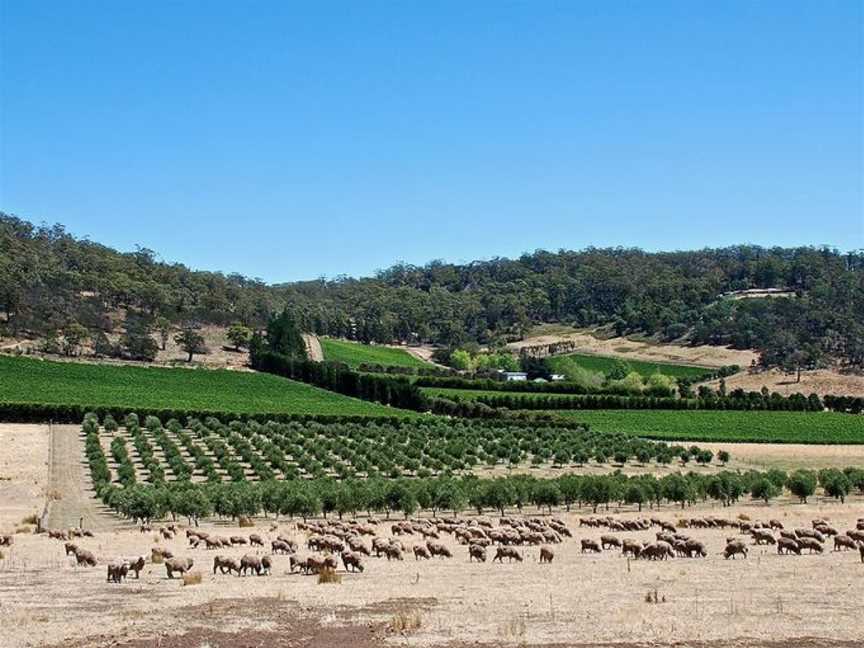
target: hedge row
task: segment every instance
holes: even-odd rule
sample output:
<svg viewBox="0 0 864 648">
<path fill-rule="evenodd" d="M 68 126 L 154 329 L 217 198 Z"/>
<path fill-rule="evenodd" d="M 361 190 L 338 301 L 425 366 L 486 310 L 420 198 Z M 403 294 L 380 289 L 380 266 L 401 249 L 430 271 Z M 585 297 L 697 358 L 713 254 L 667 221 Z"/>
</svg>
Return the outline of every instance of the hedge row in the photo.
<svg viewBox="0 0 864 648">
<path fill-rule="evenodd" d="M 121 420 L 130 412 L 134 412 L 140 417 L 155 416 L 163 420 L 213 417 L 225 421 L 235 420 L 248 421 L 252 420 L 260 422 L 273 421 L 288 423 L 292 421 L 330 423 L 348 422 L 361 423 L 383 422 L 392 423 L 403 417 L 396 416 L 326 415 L 271 413 L 243 413 L 213 410 L 197 410 L 162 408 L 140 408 L 34 403 L 16 403 L 0 402 L 0 422 L 30 423 L 50 421 L 56 423 L 80 423 L 87 413 L 94 413 L 101 419 L 108 415 Z"/>
<path fill-rule="evenodd" d="M 689 410 L 734 410 L 757 411 L 824 411 L 825 403 L 815 393 L 808 397 L 798 394 L 786 397 L 775 394 L 766 398 L 758 392 L 751 392 L 741 397 L 734 396 L 686 399 L 646 397 L 632 397 L 609 395 L 559 396 L 497 394 L 480 396 L 473 400 L 492 408 L 505 408 L 513 410 L 560 410 L 583 409 L 636 409 Z"/>
<path fill-rule="evenodd" d="M 404 378 L 354 372 L 346 364 L 293 359 L 284 355 L 268 351 L 261 351 L 251 355 L 251 365 L 257 370 L 308 383 L 333 392 L 394 407 L 418 411 L 426 411 L 426 401 L 419 388 Z"/>
</svg>

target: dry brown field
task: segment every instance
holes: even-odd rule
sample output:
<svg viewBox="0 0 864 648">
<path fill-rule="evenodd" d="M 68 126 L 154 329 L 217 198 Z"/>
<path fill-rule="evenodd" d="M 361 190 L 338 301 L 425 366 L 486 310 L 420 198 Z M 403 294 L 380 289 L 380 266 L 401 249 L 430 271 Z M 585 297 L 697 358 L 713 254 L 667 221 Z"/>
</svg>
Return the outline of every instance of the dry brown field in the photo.
<svg viewBox="0 0 864 648">
<path fill-rule="evenodd" d="M 454 558 L 414 561 L 409 548 L 422 540 L 418 534 L 401 538 L 409 550 L 404 561 L 365 558 L 365 573 L 345 573 L 340 563 L 341 583 L 318 584 L 317 577 L 290 573 L 288 556 L 275 556 L 272 576 L 240 576 L 212 574 L 213 555 L 269 554 L 269 550 L 236 548 L 209 551 L 189 548 L 183 532 L 168 542 L 123 524 L 100 508 L 83 485 L 50 507 L 64 522 L 63 510 L 85 511 L 85 527 L 95 528 L 95 537 L 75 540 L 98 557 L 98 567 L 77 567 L 64 555 L 63 542 L 22 529 L 0 561 L 0 610 L 3 620 L 2 646 L 226 646 L 545 646 L 558 645 L 795 646 L 854 645 L 863 639 L 864 564 L 856 551 L 832 551 L 830 540 L 823 555 L 779 556 L 773 547 L 751 546 L 747 559 L 725 560 L 721 552 L 733 529 L 690 529 L 685 532 L 707 545 L 708 557 L 659 561 L 627 560 L 616 550 L 583 555 L 579 539 L 598 539 L 607 530 L 579 526 L 579 517 L 592 515 L 590 509 L 554 512 L 565 521 L 574 535 L 555 548 L 553 564 L 538 564 L 538 547 L 519 547 L 524 563 L 469 563 L 467 549 L 447 534 L 441 536 Z M 0 426 L 0 461 L 5 479 L 0 485 L 0 532 L 15 526 L 21 516 L 41 509 L 50 483 L 66 489 L 84 473 L 71 462 L 50 462 L 62 479 L 49 479 L 48 426 L 5 426 Z M 702 505 L 683 510 L 670 506 L 653 511 L 611 507 L 598 513 L 621 519 L 652 515 L 675 524 L 682 517 L 713 515 L 730 519 L 779 520 L 788 528 L 807 526 L 818 516 L 844 531 L 864 515 L 864 499 L 853 496 L 844 505 L 816 497 L 806 506 L 783 498 L 768 505 L 747 501 L 730 508 Z M 307 536 L 292 520 L 258 520 L 254 530 L 208 520 L 201 528 L 224 536 L 260 533 L 268 542 L 281 532 L 303 545 Z M 192 558 L 202 583 L 184 586 L 180 579 L 168 580 L 164 566 L 148 560 L 153 546 L 167 547 L 180 557 Z M 143 574 L 118 585 L 106 583 L 106 565 L 111 559 L 148 555 Z M 754 464 L 771 455 L 772 447 L 753 446 L 752 455 L 733 449 Z M 642 541 L 654 538 L 655 529 L 614 534 Z M 392 536 L 389 522 L 376 526 L 378 536 Z M 532 508 L 523 515 L 544 517 Z M 485 515 L 497 526 L 497 515 Z"/>
</svg>

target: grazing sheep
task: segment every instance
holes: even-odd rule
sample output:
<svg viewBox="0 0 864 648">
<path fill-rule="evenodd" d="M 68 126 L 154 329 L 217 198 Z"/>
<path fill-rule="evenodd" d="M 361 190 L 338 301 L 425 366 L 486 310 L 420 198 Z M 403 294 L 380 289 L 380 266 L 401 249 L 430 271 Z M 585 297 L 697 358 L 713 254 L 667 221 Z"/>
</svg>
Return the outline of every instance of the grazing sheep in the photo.
<svg viewBox="0 0 864 648">
<path fill-rule="evenodd" d="M 774 530 L 780 530 L 784 529 L 784 525 L 779 521 L 775 519 L 771 519 L 769 522 L 769 526 Z"/>
<path fill-rule="evenodd" d="M 508 562 L 512 562 L 515 558 L 519 563 L 523 561 L 522 555 L 514 548 L 506 546 L 498 546 L 496 552 L 496 556 L 492 559 L 492 563 L 496 561 L 503 562 L 503 558 L 508 558 Z"/>
<path fill-rule="evenodd" d="M 487 556 L 485 547 L 477 544 L 470 544 L 468 550 L 469 548 L 469 562 L 476 560 L 479 562 L 485 562 Z"/>
<path fill-rule="evenodd" d="M 707 556 L 707 552 L 703 543 L 700 541 L 689 539 L 685 541 L 685 546 L 688 557 L 694 558 L 698 556 L 705 557 Z"/>
<path fill-rule="evenodd" d="M 257 546 L 264 547 L 264 542 L 260 535 L 255 534 L 251 534 L 249 537 L 249 542 L 250 546 Z"/>
<path fill-rule="evenodd" d="M 403 560 L 402 550 L 400 545 L 394 544 L 389 544 L 385 547 L 384 552 L 388 560 Z"/>
<path fill-rule="evenodd" d="M 289 559 L 289 572 L 293 573 L 295 568 L 300 568 L 298 569 L 303 570 L 306 562 L 306 558 L 302 558 L 296 555 L 297 554 L 292 554 Z"/>
<path fill-rule="evenodd" d="M 834 551 L 844 550 L 849 549 L 855 550 L 858 546 L 856 542 L 852 538 L 847 535 L 834 535 Z"/>
<path fill-rule="evenodd" d="M 748 549 L 744 542 L 738 540 L 734 540 L 728 543 L 724 550 L 724 558 L 729 560 L 730 556 L 734 560 L 736 555 L 741 555 L 746 558 L 748 553 Z"/>
<path fill-rule="evenodd" d="M 121 583 L 123 579 L 127 577 L 129 569 L 129 564 L 125 562 L 120 563 L 111 563 L 107 565 L 107 582 Z"/>
<path fill-rule="evenodd" d="M 143 569 L 145 565 L 145 558 L 142 556 L 140 556 L 135 559 L 127 561 L 129 567 L 129 571 L 134 571 L 136 579 L 140 579 L 140 573 Z"/>
<path fill-rule="evenodd" d="M 255 556 L 247 554 L 242 557 L 240 561 L 240 571 L 245 577 L 247 570 L 252 570 L 255 574 L 260 576 L 262 568 L 261 560 Z"/>
<path fill-rule="evenodd" d="M 194 561 L 190 558 L 170 558 L 165 561 L 166 572 L 169 579 L 173 579 L 175 571 L 176 572 L 182 575 L 189 571 L 193 567 Z"/>
<path fill-rule="evenodd" d="M 621 540 L 614 536 L 608 535 L 602 535 L 600 540 L 603 551 L 609 549 L 613 547 L 618 548 L 622 546 Z"/>
<path fill-rule="evenodd" d="M 95 556 L 93 553 L 87 550 L 80 549 L 76 549 L 75 554 L 76 562 L 78 566 L 95 566 L 97 563 Z"/>
<path fill-rule="evenodd" d="M 801 548 L 797 540 L 786 537 L 782 537 L 778 539 L 777 546 L 778 554 L 787 555 L 791 552 L 797 555 L 801 555 Z"/>
<path fill-rule="evenodd" d="M 412 549 L 415 556 L 415 560 L 424 559 L 431 559 L 431 553 L 427 547 L 423 545 L 415 545 Z"/>
<path fill-rule="evenodd" d="M 809 549 L 811 554 L 815 551 L 817 553 L 823 553 L 823 547 L 821 543 L 814 538 L 804 536 L 798 539 L 799 544 L 802 549 Z"/>
<path fill-rule="evenodd" d="M 275 554 L 281 553 L 288 554 L 293 553 L 290 546 L 283 541 L 279 540 L 271 541 L 271 551 Z"/>
<path fill-rule="evenodd" d="M 554 558 L 554 552 L 549 546 L 543 546 L 540 548 L 539 563 L 551 563 Z"/>
<path fill-rule="evenodd" d="M 847 531 L 846 535 L 848 536 L 857 542 L 864 542 L 864 531 L 856 529 Z"/>
<path fill-rule="evenodd" d="M 764 545 L 766 544 L 771 545 L 776 544 L 776 540 L 771 532 L 766 530 L 760 529 L 754 529 L 752 533 L 756 545 Z"/>
<path fill-rule="evenodd" d="M 372 555 L 369 548 L 358 536 L 349 536 L 346 540 L 346 542 L 351 551 L 368 556 Z"/>
<path fill-rule="evenodd" d="M 236 559 L 219 555 L 214 556 L 213 570 L 213 574 L 216 574 L 217 568 L 222 574 L 236 572 L 238 576 L 240 575 L 241 567 L 240 563 Z"/>
<path fill-rule="evenodd" d="M 73 543 L 68 543 L 68 542 L 64 544 L 65 554 L 67 556 L 75 554 L 78 550 L 78 546 Z"/>
<path fill-rule="evenodd" d="M 438 556 L 444 558 L 452 558 L 453 556 L 449 549 L 443 544 L 429 541 L 426 544 L 427 549 L 432 556 Z"/>
<path fill-rule="evenodd" d="M 629 539 L 625 539 L 622 544 L 622 554 L 625 555 L 631 554 L 633 558 L 638 558 L 640 554 L 642 549 L 642 545 L 635 541 Z"/>
<path fill-rule="evenodd" d="M 273 565 L 271 556 L 263 556 L 261 559 L 261 571 L 262 575 L 270 575 L 272 572 L 272 567 Z"/>
<path fill-rule="evenodd" d="M 674 552 L 672 546 L 667 542 L 661 540 L 653 543 L 649 543 L 642 547 L 639 557 L 650 560 L 665 560 L 668 558 L 674 557 Z"/>
<path fill-rule="evenodd" d="M 581 553 L 590 552 L 600 553 L 602 551 L 599 544 L 595 540 L 589 539 L 581 539 Z"/>
<path fill-rule="evenodd" d="M 230 536 L 229 541 L 232 546 L 241 545 L 246 545 L 248 541 L 245 537 L 239 536 Z"/>
<path fill-rule="evenodd" d="M 341 557 L 345 570 L 354 572 L 358 571 L 363 572 L 364 568 L 360 554 L 350 551 L 342 551 Z"/>
<path fill-rule="evenodd" d="M 170 559 L 174 557 L 173 552 L 168 549 L 159 547 L 153 547 L 151 550 L 151 560 L 155 561 L 160 560 L 165 560 Z"/>
</svg>

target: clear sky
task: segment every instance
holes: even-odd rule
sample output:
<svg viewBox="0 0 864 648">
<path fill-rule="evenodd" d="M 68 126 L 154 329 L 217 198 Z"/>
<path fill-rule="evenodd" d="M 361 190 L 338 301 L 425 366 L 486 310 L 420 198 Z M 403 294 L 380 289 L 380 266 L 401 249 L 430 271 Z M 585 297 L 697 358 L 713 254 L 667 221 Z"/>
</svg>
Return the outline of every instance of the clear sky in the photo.
<svg viewBox="0 0 864 648">
<path fill-rule="evenodd" d="M 139 244 L 195 268 L 239 272 L 273 281 L 368 273 L 396 262 L 467 261 L 534 250 L 619 245 L 658 249 L 685 249 L 748 242 L 766 245 L 829 244 L 845 249 L 864 248 L 862 72 L 862 2 L 829 0 L 517 2 L 444 1 L 338 2 L 120 2 L 0 0 L 0 209 L 37 222 L 63 222 L 71 232 L 129 251 Z"/>
</svg>

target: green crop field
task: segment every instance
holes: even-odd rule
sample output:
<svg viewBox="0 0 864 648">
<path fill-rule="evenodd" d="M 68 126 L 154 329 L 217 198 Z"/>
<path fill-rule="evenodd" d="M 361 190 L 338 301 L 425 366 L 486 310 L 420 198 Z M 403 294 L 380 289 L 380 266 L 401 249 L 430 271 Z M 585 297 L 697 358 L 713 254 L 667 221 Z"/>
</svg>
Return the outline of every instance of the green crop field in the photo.
<svg viewBox="0 0 864 648">
<path fill-rule="evenodd" d="M 368 345 L 360 343 L 329 338 L 321 338 L 320 340 L 325 360 L 345 363 L 351 367 L 357 367 L 364 363 L 414 368 L 429 367 L 429 364 L 413 356 L 404 350 L 390 347 Z"/>
<path fill-rule="evenodd" d="M 221 370 L 144 367 L 45 361 L 35 359 L 0 356 L 0 402 L 119 407 L 211 410 L 244 413 L 265 413 L 391 416 L 410 413 L 327 391 L 302 383 L 267 374 Z"/>
<path fill-rule="evenodd" d="M 675 378 L 686 378 L 695 379 L 716 370 L 709 367 L 690 366 L 664 363 L 658 363 L 588 354 L 571 353 L 561 356 L 555 356 L 547 358 L 547 364 L 553 372 L 559 371 L 555 366 L 568 359 L 575 360 L 578 365 L 584 369 L 605 374 L 620 360 L 626 362 L 632 370 L 646 377 L 658 372 Z"/>
<path fill-rule="evenodd" d="M 579 395 L 571 394 L 560 394 L 545 392 L 529 392 L 468 389 L 445 388 L 433 387 L 421 387 L 421 391 L 428 396 L 452 399 L 471 400 L 475 400 L 481 397 L 497 397 L 510 395 L 529 398 L 534 397 L 565 398 L 572 398 Z"/>
<path fill-rule="evenodd" d="M 827 412 L 673 410 L 579 410 L 549 412 L 555 415 L 590 425 L 591 429 L 601 432 L 622 432 L 647 438 L 675 441 L 695 441 L 836 444 L 864 444 L 864 416 Z"/>
</svg>

